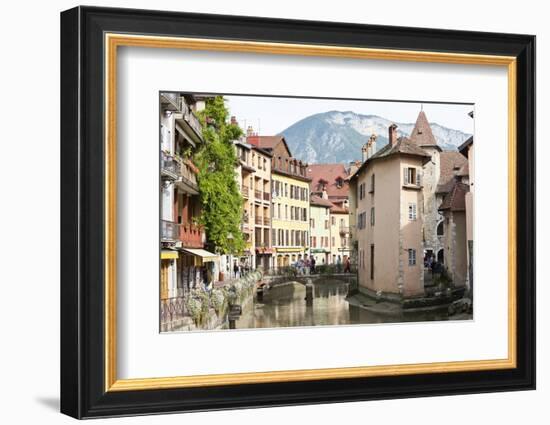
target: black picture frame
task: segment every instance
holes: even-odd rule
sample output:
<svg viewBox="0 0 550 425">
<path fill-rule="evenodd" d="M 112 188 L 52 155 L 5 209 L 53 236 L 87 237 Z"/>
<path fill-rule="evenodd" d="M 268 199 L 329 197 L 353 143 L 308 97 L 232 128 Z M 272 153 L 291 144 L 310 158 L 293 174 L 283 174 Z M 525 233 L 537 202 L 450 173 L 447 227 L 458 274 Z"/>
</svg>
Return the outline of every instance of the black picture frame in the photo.
<svg viewBox="0 0 550 425">
<path fill-rule="evenodd" d="M 61 357 L 61 412 L 76 418 L 82 418 L 322 403 L 535 389 L 535 36 L 525 35 L 382 26 L 139 10 L 86 7 L 77 7 L 61 13 Z M 104 296 L 105 249 L 104 188 L 105 167 L 104 160 L 104 36 L 106 32 L 288 43 L 513 56 L 517 59 L 517 367 L 512 369 L 288 382 L 132 391 L 105 392 Z"/>
</svg>

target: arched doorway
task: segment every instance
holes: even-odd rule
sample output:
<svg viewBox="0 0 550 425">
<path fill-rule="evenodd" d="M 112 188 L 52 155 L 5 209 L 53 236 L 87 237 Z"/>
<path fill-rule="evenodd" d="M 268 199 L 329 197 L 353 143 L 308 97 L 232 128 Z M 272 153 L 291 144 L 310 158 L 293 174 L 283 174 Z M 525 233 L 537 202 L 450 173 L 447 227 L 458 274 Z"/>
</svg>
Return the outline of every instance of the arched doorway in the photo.
<svg viewBox="0 0 550 425">
<path fill-rule="evenodd" d="M 442 249 L 440 249 L 437 254 L 437 260 L 440 264 L 444 264 L 444 250 Z"/>
</svg>

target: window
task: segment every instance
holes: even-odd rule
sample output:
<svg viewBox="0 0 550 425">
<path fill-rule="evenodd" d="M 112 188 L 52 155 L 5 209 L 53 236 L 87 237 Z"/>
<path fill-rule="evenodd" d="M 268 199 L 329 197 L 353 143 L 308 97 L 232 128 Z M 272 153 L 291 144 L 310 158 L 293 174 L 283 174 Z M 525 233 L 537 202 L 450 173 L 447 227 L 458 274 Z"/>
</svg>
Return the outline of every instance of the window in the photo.
<svg viewBox="0 0 550 425">
<path fill-rule="evenodd" d="M 291 220 L 294 220 L 294 206 L 291 206 L 291 214 L 290 216 Z"/>
<path fill-rule="evenodd" d="M 437 236 L 443 236 L 444 234 L 444 222 L 443 220 L 438 224 L 437 229 Z"/>
<path fill-rule="evenodd" d="M 417 218 L 417 211 L 416 204 L 414 203 L 409 203 L 408 208 L 408 217 L 410 221 L 415 221 Z"/>
<path fill-rule="evenodd" d="M 289 246 L 289 230 L 286 230 L 285 233 L 285 243 L 286 241 L 285 245 L 288 246 Z"/>
<path fill-rule="evenodd" d="M 333 227 L 336 223 L 336 220 L 334 216 L 332 217 L 331 218 L 331 224 Z"/>
<path fill-rule="evenodd" d="M 312 217 L 310 220 L 310 226 L 311 228 L 315 228 L 315 221 Z"/>
<path fill-rule="evenodd" d="M 370 279 L 373 280 L 374 278 L 374 262 L 375 248 L 374 244 L 371 244 L 370 247 Z"/>
<path fill-rule="evenodd" d="M 344 219 L 340 219 L 340 228 L 346 227 L 344 226 L 345 222 Z"/>
<path fill-rule="evenodd" d="M 403 182 L 404 185 L 410 185 L 421 186 L 421 181 L 422 173 L 420 169 L 418 169 L 411 167 L 407 167 L 402 170 L 404 170 L 403 177 L 404 181 Z"/>
<path fill-rule="evenodd" d="M 362 200 L 364 198 L 365 194 L 365 184 L 363 183 L 362 182 L 359 186 L 359 199 Z"/>
<path fill-rule="evenodd" d="M 285 219 L 288 219 L 288 205 L 285 205 Z"/>
<path fill-rule="evenodd" d="M 327 220 L 325 220 L 325 229 L 328 229 L 329 227 L 329 221 Z M 328 212 L 328 209 L 327 210 Z"/>
<path fill-rule="evenodd" d="M 272 245 L 276 245 L 277 237 L 276 230 L 274 229 L 272 229 Z"/>
<path fill-rule="evenodd" d="M 366 214 L 365 212 L 361 212 L 358 216 L 358 228 L 360 229 L 364 229 L 366 226 Z"/>
<path fill-rule="evenodd" d="M 316 237 L 312 237 L 311 240 L 312 238 L 311 246 L 314 248 L 316 248 Z"/>
<path fill-rule="evenodd" d="M 370 193 L 374 193 L 375 189 L 375 174 L 372 174 L 371 176 L 370 189 Z"/>
<path fill-rule="evenodd" d="M 371 226 L 374 226 L 375 224 L 375 209 L 373 206 L 371 209 L 371 213 L 370 222 Z"/>
<path fill-rule="evenodd" d="M 409 266 L 412 266 L 416 265 L 416 250 L 414 249 L 408 249 L 408 262 Z"/>
</svg>

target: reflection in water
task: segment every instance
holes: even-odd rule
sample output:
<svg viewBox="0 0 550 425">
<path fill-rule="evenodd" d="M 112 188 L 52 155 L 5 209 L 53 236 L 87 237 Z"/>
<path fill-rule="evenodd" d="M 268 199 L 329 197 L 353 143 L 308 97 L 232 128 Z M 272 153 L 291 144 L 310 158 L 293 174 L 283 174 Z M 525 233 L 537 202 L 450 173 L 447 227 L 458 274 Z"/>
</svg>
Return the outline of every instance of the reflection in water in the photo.
<svg viewBox="0 0 550 425">
<path fill-rule="evenodd" d="M 303 284 L 291 282 L 273 287 L 265 293 L 261 303 L 256 300 L 244 308 L 242 316 L 236 321 L 236 328 L 240 329 L 253 328 L 263 328 L 352 324 L 384 323 L 412 321 L 441 320 L 449 320 L 445 311 L 433 312 L 435 311 L 391 315 L 374 313 L 363 308 L 351 305 L 346 300 L 348 289 L 348 284 L 342 281 L 327 279 L 313 280 L 314 290 L 313 306 L 306 306 L 306 289 Z"/>
</svg>

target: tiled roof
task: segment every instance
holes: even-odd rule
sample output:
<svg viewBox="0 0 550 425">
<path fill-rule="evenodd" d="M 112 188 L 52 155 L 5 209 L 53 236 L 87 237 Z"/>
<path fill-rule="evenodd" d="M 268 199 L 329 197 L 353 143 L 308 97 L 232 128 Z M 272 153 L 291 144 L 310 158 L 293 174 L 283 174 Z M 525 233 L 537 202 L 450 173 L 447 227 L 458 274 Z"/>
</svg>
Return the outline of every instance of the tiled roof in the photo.
<svg viewBox="0 0 550 425">
<path fill-rule="evenodd" d="M 442 203 L 438 209 L 444 211 L 446 210 L 455 211 L 465 211 L 465 195 L 469 190 L 469 186 L 465 184 L 458 181 L 455 181 L 451 189 L 445 196 Z"/>
<path fill-rule="evenodd" d="M 381 158 L 396 154 L 406 154 L 420 156 L 427 158 L 432 158 L 428 153 L 418 146 L 414 144 L 411 140 L 405 137 L 400 137 L 397 141 L 392 147 L 389 143 L 372 155 L 367 162 L 370 160 Z"/>
<path fill-rule="evenodd" d="M 469 162 L 467 162 L 458 170 L 457 175 L 458 176 L 460 177 L 469 176 Z"/>
<path fill-rule="evenodd" d="M 253 136 L 247 136 L 247 143 L 258 147 L 268 151 L 272 151 L 280 142 L 284 143 L 285 147 L 291 157 L 290 150 L 284 137 L 280 135 L 276 136 L 259 136 L 255 135 Z"/>
<path fill-rule="evenodd" d="M 437 146 L 436 140 L 432 132 L 431 128 L 424 111 L 420 111 L 416 121 L 415 126 L 411 134 L 410 138 L 412 142 L 418 146 Z"/>
<path fill-rule="evenodd" d="M 310 203 L 313 205 L 331 208 L 335 205 L 327 199 L 324 199 L 316 195 L 312 195 L 310 198 Z"/>
<path fill-rule="evenodd" d="M 323 180 L 326 182 L 325 189 L 329 198 L 334 198 L 338 197 L 345 198 L 349 196 L 349 185 L 346 179 L 347 179 L 348 175 L 344 164 L 338 163 L 334 163 L 332 164 L 312 164 L 307 167 L 306 172 L 307 176 L 312 179 L 310 186 L 312 192 L 318 192 L 322 191 L 320 181 Z M 337 180 L 339 176 L 342 180 L 341 184 L 339 187 Z"/>
<path fill-rule="evenodd" d="M 454 151 L 444 151 L 440 153 L 440 174 L 438 186 L 436 190 L 437 193 L 445 193 L 450 191 L 454 183 L 455 176 L 462 167 L 467 164 L 467 160 L 461 153 Z"/>
<path fill-rule="evenodd" d="M 467 157 L 468 149 L 467 149 L 472 143 L 473 145 L 473 136 L 470 136 L 465 142 L 460 145 L 457 149 L 460 153 Z"/>
<path fill-rule="evenodd" d="M 334 204 L 333 205 L 330 209 L 330 213 L 333 214 L 348 214 L 349 212 L 349 210 L 347 208 Z"/>
</svg>

